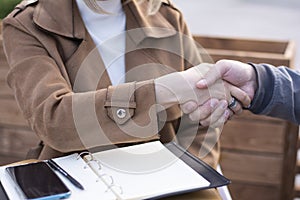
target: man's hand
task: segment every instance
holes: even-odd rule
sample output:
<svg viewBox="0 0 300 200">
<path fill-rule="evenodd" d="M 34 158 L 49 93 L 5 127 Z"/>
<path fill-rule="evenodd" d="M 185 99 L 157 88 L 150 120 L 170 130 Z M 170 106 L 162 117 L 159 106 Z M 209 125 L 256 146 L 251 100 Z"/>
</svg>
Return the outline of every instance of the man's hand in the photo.
<svg viewBox="0 0 300 200">
<path fill-rule="evenodd" d="M 244 97 L 239 100 L 244 104 L 250 104 L 250 99 L 245 92 L 221 79 L 214 79 L 209 85 L 207 84 L 201 88 L 195 86 L 199 81 L 207 76 L 215 67 L 213 65 L 204 63 L 182 72 L 178 72 L 161 77 L 155 80 L 156 93 L 156 97 L 158 104 L 162 105 L 166 108 L 176 103 L 176 102 L 180 104 L 182 109 L 185 114 L 189 114 L 190 119 L 194 121 L 199 121 L 204 126 L 223 123 L 234 113 L 232 112 L 239 113 L 243 110 L 239 104 L 230 110 L 227 107 L 233 96 Z"/>
<path fill-rule="evenodd" d="M 256 73 L 252 66 L 249 65 L 238 61 L 228 60 L 219 60 L 215 65 L 197 84 L 197 87 L 200 89 L 206 88 L 213 84 L 215 82 L 220 78 L 235 86 L 240 88 L 242 90 L 247 93 L 251 100 L 253 99 L 255 91 L 257 87 Z M 233 96 L 241 102 L 243 102 L 244 96 Z M 242 105 L 246 107 L 250 105 Z"/>
<path fill-rule="evenodd" d="M 220 60 L 206 73 L 202 80 L 196 83 L 197 88 L 201 89 L 208 88 L 216 82 L 223 78 L 224 82 L 224 85 L 229 89 L 231 96 L 237 99 L 238 101 L 235 106 L 228 108 L 223 106 L 224 104 L 216 99 L 211 99 L 201 105 L 197 105 L 196 102 L 187 102 L 181 105 L 181 107 L 184 113 L 189 114 L 190 119 L 194 121 L 196 120 L 200 120 L 200 123 L 204 126 L 211 125 L 209 124 L 224 122 L 234 114 L 240 114 L 243 107 L 248 107 L 250 104 L 257 86 L 256 79 L 256 75 L 254 69 L 250 65 L 236 61 L 226 60 Z"/>
<path fill-rule="evenodd" d="M 250 105 L 251 101 L 250 97 L 244 91 L 237 87 L 230 84 L 223 80 L 224 87 L 230 92 L 230 100 L 222 100 L 214 98 L 213 97 L 203 104 L 200 105 L 193 101 L 189 101 L 183 104 L 181 104 L 181 108 L 184 113 L 189 115 L 189 118 L 193 121 L 198 121 L 203 126 L 220 126 L 235 114 L 241 114 L 243 110 L 243 105 Z M 238 97 L 241 99 L 241 103 L 237 102 L 230 107 L 229 105 L 234 97 Z"/>
</svg>

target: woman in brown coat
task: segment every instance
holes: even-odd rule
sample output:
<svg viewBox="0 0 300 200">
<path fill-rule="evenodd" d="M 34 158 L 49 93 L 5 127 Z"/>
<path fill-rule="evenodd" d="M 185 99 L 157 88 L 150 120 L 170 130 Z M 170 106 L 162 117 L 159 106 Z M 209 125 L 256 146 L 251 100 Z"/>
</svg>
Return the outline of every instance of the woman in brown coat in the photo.
<svg viewBox="0 0 300 200">
<path fill-rule="evenodd" d="M 195 122 L 181 112 L 179 105 L 193 99 L 200 105 L 206 102 L 212 96 L 218 100 L 214 104 L 215 114 L 224 121 L 228 118 L 227 101 L 221 99 L 229 98 L 228 91 L 211 94 L 206 90 L 195 90 L 193 86 L 205 70 L 207 65 L 200 65 L 185 71 L 183 71 L 202 62 L 201 58 L 180 12 L 168 0 L 160 1 L 124 1 L 114 0 L 106 1 L 76 0 L 33 0 L 21 2 L 3 22 L 3 35 L 5 52 L 11 68 L 7 80 L 26 119 L 43 142 L 43 147 L 37 158 L 47 159 L 68 153 L 92 148 L 105 149 L 110 148 L 114 145 L 120 146 L 159 139 L 163 142 L 176 141 L 195 155 L 215 167 L 219 158 L 219 145 L 217 141 L 220 130 L 212 127 L 206 128 L 199 126 L 199 120 Z M 206 113 L 201 119 L 206 119 L 210 114 Z M 109 2 L 114 2 L 120 6 L 109 5 Z M 192 91 L 189 96 L 187 91 Z"/>
</svg>

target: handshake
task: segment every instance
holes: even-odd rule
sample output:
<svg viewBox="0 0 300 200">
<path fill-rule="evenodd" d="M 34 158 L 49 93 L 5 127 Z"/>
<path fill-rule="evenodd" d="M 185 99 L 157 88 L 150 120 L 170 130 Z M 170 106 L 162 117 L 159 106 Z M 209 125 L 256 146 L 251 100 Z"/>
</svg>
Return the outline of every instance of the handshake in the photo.
<svg viewBox="0 0 300 200">
<path fill-rule="evenodd" d="M 182 72 L 175 72 L 155 79 L 155 86 L 157 103 L 167 108 L 179 102 L 183 113 L 187 114 L 192 121 L 197 121 L 203 126 L 212 126 L 216 127 L 220 126 L 235 114 L 240 114 L 244 108 L 248 108 L 250 105 L 257 87 L 256 76 L 255 70 L 250 65 L 236 61 L 226 60 L 221 60 L 214 64 L 210 64 L 204 63 Z"/>
</svg>

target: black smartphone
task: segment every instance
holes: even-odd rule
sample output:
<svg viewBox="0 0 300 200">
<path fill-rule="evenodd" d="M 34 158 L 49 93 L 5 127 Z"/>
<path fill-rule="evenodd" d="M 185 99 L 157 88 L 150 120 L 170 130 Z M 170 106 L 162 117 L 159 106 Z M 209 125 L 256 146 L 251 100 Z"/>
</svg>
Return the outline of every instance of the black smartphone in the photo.
<svg viewBox="0 0 300 200">
<path fill-rule="evenodd" d="M 18 187 L 19 192 L 25 199 L 40 200 L 46 200 L 44 199 L 50 200 L 63 199 L 68 198 L 71 194 L 71 192 L 58 176 L 51 168 L 46 162 L 36 162 L 22 165 L 7 167 L 6 169 L 11 178 L 15 182 Z"/>
</svg>

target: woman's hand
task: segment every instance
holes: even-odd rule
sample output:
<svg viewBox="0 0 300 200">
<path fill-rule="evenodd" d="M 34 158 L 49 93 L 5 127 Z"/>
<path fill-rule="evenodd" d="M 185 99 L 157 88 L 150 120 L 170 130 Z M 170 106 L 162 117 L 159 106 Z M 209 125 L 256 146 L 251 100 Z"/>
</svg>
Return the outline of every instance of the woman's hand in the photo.
<svg viewBox="0 0 300 200">
<path fill-rule="evenodd" d="M 175 104 L 183 104 L 190 101 L 194 101 L 198 105 L 202 105 L 211 98 L 215 98 L 219 100 L 226 99 L 228 103 L 231 98 L 229 90 L 225 87 L 222 80 L 218 80 L 216 81 L 208 87 L 202 89 L 196 88 L 196 83 L 201 80 L 213 65 L 204 63 L 189 69 L 185 71 L 179 72 L 175 72 L 155 79 L 155 83 L 156 97 L 157 103 L 167 108 Z"/>
</svg>

